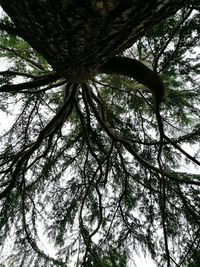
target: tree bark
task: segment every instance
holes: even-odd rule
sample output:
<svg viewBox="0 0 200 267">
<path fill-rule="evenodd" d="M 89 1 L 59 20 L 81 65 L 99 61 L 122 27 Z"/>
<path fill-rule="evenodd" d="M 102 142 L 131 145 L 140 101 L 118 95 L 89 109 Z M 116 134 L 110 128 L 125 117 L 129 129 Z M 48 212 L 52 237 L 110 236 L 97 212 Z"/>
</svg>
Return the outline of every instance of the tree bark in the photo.
<svg viewBox="0 0 200 267">
<path fill-rule="evenodd" d="M 96 0 L 42 0 L 0 0 L 0 4 L 12 20 L 21 37 L 25 40 L 42 55 L 59 75 L 73 82 L 82 82 L 89 79 L 98 73 L 98 69 L 110 58 L 122 52 L 129 47 L 140 37 L 153 26 L 174 13 L 188 2 L 187 0 L 123 0 L 119 1 L 111 0 L 104 1 Z"/>
</svg>

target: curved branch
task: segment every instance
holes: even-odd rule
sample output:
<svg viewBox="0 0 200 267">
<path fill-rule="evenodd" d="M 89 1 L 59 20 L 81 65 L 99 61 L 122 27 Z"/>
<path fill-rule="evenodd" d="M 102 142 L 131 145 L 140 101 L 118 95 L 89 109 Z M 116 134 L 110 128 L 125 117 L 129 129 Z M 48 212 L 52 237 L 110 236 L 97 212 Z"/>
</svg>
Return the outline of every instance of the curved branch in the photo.
<svg viewBox="0 0 200 267">
<path fill-rule="evenodd" d="M 20 91 L 24 89 L 29 89 L 46 85 L 48 83 L 54 82 L 58 80 L 59 79 L 59 75 L 55 72 L 54 71 L 48 74 L 44 75 L 43 75 L 39 78 L 31 81 L 22 83 L 9 85 L 7 84 L 0 87 L 0 92 L 7 92 Z"/>
<path fill-rule="evenodd" d="M 162 81 L 156 73 L 140 62 L 134 59 L 126 57 L 113 57 L 108 60 L 102 67 L 101 65 L 100 71 L 101 73 L 112 74 L 118 74 L 130 77 L 135 79 L 140 83 L 144 85 L 149 88 L 153 95 L 156 106 L 163 100 L 166 94 L 166 89 Z"/>
<path fill-rule="evenodd" d="M 51 134 L 55 133 L 58 129 L 60 127 L 61 127 L 66 119 L 71 113 L 74 102 L 75 101 L 73 101 L 76 95 L 77 89 L 78 88 L 76 84 L 73 86 L 71 86 L 69 95 L 65 102 L 63 103 L 57 113 L 47 124 L 40 132 L 36 140 L 24 151 L 23 152 L 20 156 L 16 164 L 16 166 L 13 172 L 12 171 L 12 176 L 8 186 L 1 192 L 0 193 L 0 200 L 6 197 L 12 190 L 15 186 L 16 182 L 21 174 L 21 170 L 24 165 L 28 161 L 31 156 L 40 146 L 45 139 Z"/>
<path fill-rule="evenodd" d="M 164 137 L 168 142 L 170 144 L 175 148 L 181 152 L 183 154 L 189 159 L 199 166 L 200 166 L 200 161 L 199 161 L 194 157 L 192 156 L 183 149 L 176 143 L 167 136 L 164 134 Z"/>
<path fill-rule="evenodd" d="M 26 195 L 26 189 L 25 178 L 23 178 L 23 180 L 21 184 L 22 194 L 21 196 L 22 200 L 22 219 L 23 229 L 25 233 L 25 236 L 27 240 L 31 247 L 38 255 L 46 260 L 50 261 L 57 266 L 63 266 L 64 264 L 65 263 L 60 260 L 56 259 L 48 255 L 42 250 L 39 247 L 35 239 L 32 237 L 30 228 L 26 219 L 26 205 L 25 201 Z"/>
<path fill-rule="evenodd" d="M 160 168 L 158 168 L 152 165 L 137 153 L 134 149 L 131 142 L 122 136 L 119 135 L 115 133 L 108 123 L 104 121 L 94 105 L 91 95 L 90 89 L 87 84 L 84 84 L 83 87 L 86 93 L 88 102 L 96 118 L 107 134 L 113 141 L 120 142 L 126 149 L 130 154 L 134 156 L 134 157 L 141 165 L 150 170 L 161 174 L 161 172 Z M 169 173 L 167 173 L 163 171 L 162 174 L 171 180 L 179 183 L 192 184 L 196 185 L 200 185 L 200 181 L 193 181 L 185 179 L 175 177 Z"/>
<path fill-rule="evenodd" d="M 36 75 L 29 73 L 17 71 L 7 70 L 3 71 L 0 71 L 0 75 L 5 76 L 20 76 L 30 78 L 40 78 L 40 75 Z"/>
<path fill-rule="evenodd" d="M 45 71 L 45 69 L 42 65 L 35 61 L 27 57 L 26 57 L 21 53 L 15 49 L 7 47 L 0 45 L 0 47 L 1 49 L 11 53 L 15 57 L 17 56 L 18 57 L 30 64 L 32 66 L 41 71 Z"/>
</svg>

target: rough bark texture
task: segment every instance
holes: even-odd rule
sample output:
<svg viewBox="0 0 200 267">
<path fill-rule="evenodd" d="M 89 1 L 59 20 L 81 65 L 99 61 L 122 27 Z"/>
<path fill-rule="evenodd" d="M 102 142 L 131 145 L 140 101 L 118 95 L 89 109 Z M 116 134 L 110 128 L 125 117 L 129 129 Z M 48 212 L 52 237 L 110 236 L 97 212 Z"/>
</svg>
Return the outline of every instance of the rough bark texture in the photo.
<svg viewBox="0 0 200 267">
<path fill-rule="evenodd" d="M 7 13 L 12 19 L 21 36 L 34 48 L 43 55 L 50 64 L 61 76 L 66 78 L 71 81 L 82 81 L 86 80 L 96 73 L 98 69 L 108 58 L 120 53 L 130 46 L 149 29 L 163 19 L 171 15 L 188 2 L 187 0 L 125 0 L 121 1 L 111 0 L 104 1 L 90 0 L 17 0 L 0 0 L 1 5 Z"/>
</svg>

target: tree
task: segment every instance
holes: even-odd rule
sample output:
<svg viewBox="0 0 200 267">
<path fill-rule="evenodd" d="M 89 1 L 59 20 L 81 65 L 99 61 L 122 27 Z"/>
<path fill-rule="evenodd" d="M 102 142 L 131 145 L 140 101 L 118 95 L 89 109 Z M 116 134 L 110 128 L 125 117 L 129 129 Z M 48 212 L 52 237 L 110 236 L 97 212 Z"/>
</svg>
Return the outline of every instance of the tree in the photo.
<svg viewBox="0 0 200 267">
<path fill-rule="evenodd" d="M 8 113 L 12 113 L 13 102 L 19 107 L 13 126 L 6 132 L 1 135 L 1 189 L 0 193 L 1 207 L 0 219 L 1 231 L 0 240 L 3 245 L 10 232 L 15 233 L 14 248 L 8 259 L 16 266 L 69 266 L 75 261 L 77 266 L 127 266 L 132 251 L 140 245 L 151 254 L 158 266 L 181 266 L 190 259 L 199 248 L 200 234 L 199 175 L 193 173 L 193 168 L 200 165 L 198 146 L 194 146 L 194 151 L 188 153 L 184 145 L 194 145 L 198 143 L 200 133 L 199 114 L 200 89 L 198 84 L 199 64 L 199 56 L 192 57 L 199 44 L 199 1 L 168 0 L 164 1 L 121 1 L 117 4 L 113 1 L 34 1 L 0 0 L 1 5 L 7 14 L 3 16 L 0 25 L 2 31 L 0 40 L 1 56 L 9 60 L 8 69 L 1 72 L 1 109 Z M 53 243 L 57 253 L 54 258 L 42 249 L 40 227 L 45 228 L 46 234 Z M 161 78 L 170 93 L 161 106 L 163 85 Z M 185 163 L 191 167 L 189 171 L 183 170 Z M 21 81 L 16 83 L 16 77 L 21 77 Z M 149 89 L 154 97 L 152 102 Z"/>
</svg>

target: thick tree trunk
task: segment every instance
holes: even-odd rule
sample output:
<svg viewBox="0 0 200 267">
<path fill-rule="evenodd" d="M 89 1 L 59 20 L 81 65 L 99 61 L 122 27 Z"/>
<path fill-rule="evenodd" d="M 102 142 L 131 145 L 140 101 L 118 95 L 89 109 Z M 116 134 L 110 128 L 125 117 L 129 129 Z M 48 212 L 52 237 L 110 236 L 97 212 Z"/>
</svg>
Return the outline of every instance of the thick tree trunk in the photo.
<svg viewBox="0 0 200 267">
<path fill-rule="evenodd" d="M 66 78 L 71 81 L 85 81 L 98 72 L 98 69 L 108 58 L 120 53 L 130 46 L 149 29 L 163 19 L 174 13 L 188 2 L 187 0 L 123 0 L 119 1 L 113 0 L 104 1 L 94 0 L 33 0 L 0 0 L 1 5 L 13 21 L 21 36 L 35 49 L 42 54 L 51 65 L 61 76 Z"/>
</svg>

